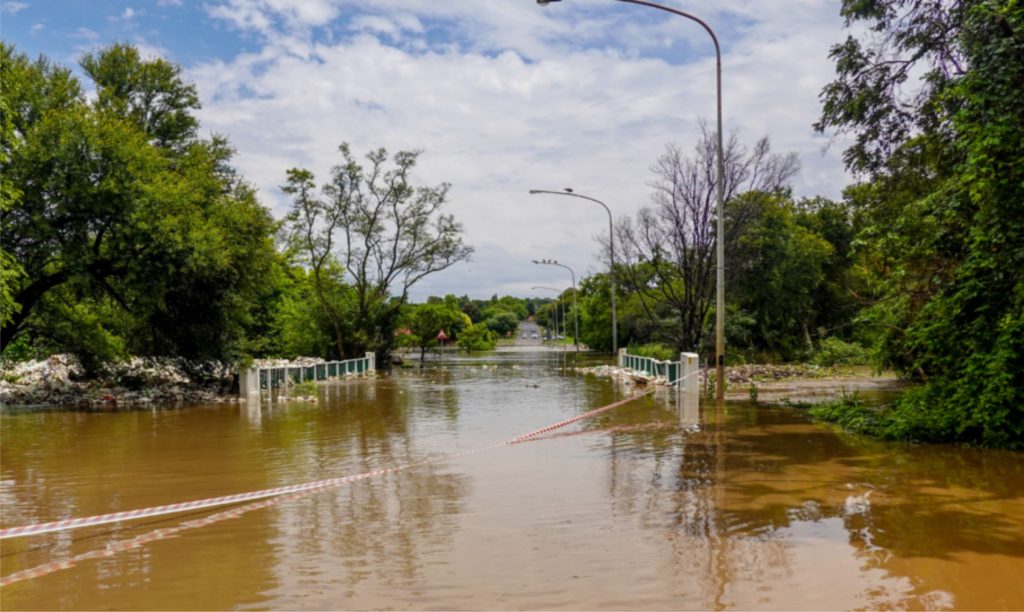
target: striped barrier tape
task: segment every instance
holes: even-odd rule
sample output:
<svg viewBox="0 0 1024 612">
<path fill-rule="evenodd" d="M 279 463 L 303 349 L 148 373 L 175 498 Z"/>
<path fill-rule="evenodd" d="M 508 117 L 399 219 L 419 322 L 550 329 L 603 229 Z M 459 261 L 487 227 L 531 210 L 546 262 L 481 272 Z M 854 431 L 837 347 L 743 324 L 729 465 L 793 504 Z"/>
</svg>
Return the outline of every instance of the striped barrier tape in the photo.
<svg viewBox="0 0 1024 612">
<path fill-rule="evenodd" d="M 0 529 L 0 539 L 29 536 L 166 515 L 213 508 L 325 488 L 339 486 L 364 479 L 383 475 L 401 468 L 384 468 L 361 474 L 328 479 L 243 493 L 126 511 L 19 526 Z M 650 390 L 622 400 L 496 444 L 447 456 L 442 459 L 458 457 L 488 449 L 509 445 L 549 432 L 614 409 L 650 393 Z"/>
<path fill-rule="evenodd" d="M 119 552 L 137 549 L 144 545 L 169 538 L 189 529 L 198 528 L 241 516 L 253 511 L 300 499 L 321 491 L 317 489 L 289 495 L 284 495 L 252 503 L 197 519 L 187 521 L 173 527 L 157 529 L 148 533 L 118 541 L 109 543 L 102 548 L 79 554 L 69 558 L 51 562 L 13 573 L 0 579 L 0 588 L 22 581 L 41 577 L 61 570 L 68 569 L 81 562 L 96 559 L 112 557 Z M 587 434 L 609 433 L 614 434 L 663 429 L 669 429 L 668 425 L 655 423 L 629 426 L 622 426 L 558 434 L 551 436 L 525 439 L 514 444 L 563 438 Z M 511 444 L 509 441 L 449 456 L 453 457 Z M 410 464 L 393 469 L 397 471 L 419 464 Z"/>
<path fill-rule="evenodd" d="M 246 513 L 304 497 L 332 487 L 439 461 L 470 455 L 482 451 L 536 440 L 541 435 L 598 415 L 645 396 L 654 390 L 649 390 L 610 404 L 505 441 L 441 457 L 368 472 L 341 478 L 328 479 L 287 487 L 282 487 L 249 493 L 132 511 L 133 518 L 157 515 L 137 513 L 233 498 L 260 495 L 262 500 L 205 517 L 184 522 L 174 527 L 158 529 L 142 535 L 110 543 L 102 548 L 80 554 L 73 557 L 44 564 L 0 578 L 0 587 L 24 580 L 40 577 L 63 569 L 67 569 L 82 561 L 110 557 L 120 552 L 139 548 L 148 543 L 168 538 L 186 530 L 205 526 L 240 516 Z M 593 430 L 592 433 L 610 432 L 615 433 L 648 428 L 642 425 Z M 291 493 L 270 493 L 286 489 L 301 489 Z M 96 519 L 125 513 L 114 513 L 84 519 Z M 68 521 L 58 521 L 40 525 L 54 525 Z M 23 531 L 16 535 L 29 535 Z"/>
<path fill-rule="evenodd" d="M 256 501 L 251 504 L 198 519 L 186 521 L 174 527 L 162 528 L 138 536 L 109 543 L 103 548 L 0 577 L 0 586 L 38 577 L 63 569 L 67 569 L 82 561 L 112 557 L 120 552 L 136 549 L 147 543 L 170 537 L 187 529 L 202 527 L 276 505 L 333 487 L 394 472 L 487 450 L 534 440 L 542 435 L 588 419 L 650 394 L 654 390 L 648 390 L 534 431 L 500 442 L 447 455 L 430 460 L 338 478 L 331 478 L 302 484 L 198 500 L 122 513 L 115 513 L 0 530 L 0 537 L 25 536 L 75 528 L 212 508 L 215 502 L 221 506 L 247 501 Z M 612 428 L 593 432 L 623 432 L 643 427 Z"/>
</svg>

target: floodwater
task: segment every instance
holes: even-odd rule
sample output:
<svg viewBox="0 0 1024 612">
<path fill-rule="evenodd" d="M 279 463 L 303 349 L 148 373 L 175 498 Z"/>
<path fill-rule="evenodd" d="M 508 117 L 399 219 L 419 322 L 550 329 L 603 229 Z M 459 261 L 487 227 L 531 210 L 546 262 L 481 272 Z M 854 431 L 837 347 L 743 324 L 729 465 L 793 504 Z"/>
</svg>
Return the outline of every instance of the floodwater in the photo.
<svg viewBox="0 0 1024 612">
<path fill-rule="evenodd" d="M 300 497 L 104 526 L 0 541 L 0 577 L 43 566 L 36 575 L 0 589 L 2 609 L 921 609 L 1024 609 L 1024 455 L 944 447 L 910 447 L 865 441 L 810 423 L 795 409 L 731 403 L 722 408 L 679 406 L 673 393 L 659 393 L 523 443 L 470 452 L 623 398 L 634 390 L 562 369 L 559 352 L 515 352 L 396 372 L 393 376 L 323 384 L 318 404 L 208 405 L 134 412 L 3 412 L 0 502 L 4 527 L 160 505 L 397 467 L 402 469 Z M 85 553 L 105 550 L 94 558 L 73 559 Z"/>
</svg>

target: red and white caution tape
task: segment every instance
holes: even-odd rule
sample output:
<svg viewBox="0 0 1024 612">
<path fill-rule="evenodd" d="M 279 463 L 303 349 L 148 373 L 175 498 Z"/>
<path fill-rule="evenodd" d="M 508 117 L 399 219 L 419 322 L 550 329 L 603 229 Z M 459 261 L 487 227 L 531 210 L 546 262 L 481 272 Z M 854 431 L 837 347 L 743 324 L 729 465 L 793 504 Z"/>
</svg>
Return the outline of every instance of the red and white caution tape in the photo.
<svg viewBox="0 0 1024 612">
<path fill-rule="evenodd" d="M 12 537 L 32 535 L 87 526 L 162 515 L 250 501 L 254 502 L 202 518 L 186 521 L 174 527 L 162 528 L 131 538 L 109 543 L 102 548 L 14 573 L 0 579 L 0 587 L 24 580 L 40 577 L 63 569 L 67 569 L 82 561 L 110 557 L 120 552 L 139 548 L 148 543 L 168 538 L 186 530 L 205 526 L 288 501 L 298 499 L 329 488 L 422 465 L 464 456 L 487 450 L 536 440 L 541 435 L 612 410 L 647 395 L 651 390 L 627 398 L 502 442 L 440 457 L 345 477 L 320 480 L 302 484 L 247 493 L 143 509 L 0 530 L 0 537 Z M 593 433 L 627 431 L 632 427 L 595 430 Z"/>
<path fill-rule="evenodd" d="M 0 539 L 23 537 L 87 527 L 213 508 L 230 505 L 340 486 L 364 479 L 380 476 L 413 466 L 407 465 L 380 469 L 356 475 L 334 478 L 231 495 L 85 517 L 80 517 L 0 529 Z M 502 442 L 438 458 L 433 461 L 444 460 L 517 443 L 612 410 L 649 393 L 648 391 L 533 431 Z"/>
<path fill-rule="evenodd" d="M 348 476 L 225 496 L 93 516 L 66 519 L 58 521 L 0 529 L 0 539 L 29 536 L 86 527 L 205 509 L 315 490 L 344 485 L 352 482 L 386 474 L 401 468 L 394 467 L 376 470 L 356 475 Z"/>
</svg>

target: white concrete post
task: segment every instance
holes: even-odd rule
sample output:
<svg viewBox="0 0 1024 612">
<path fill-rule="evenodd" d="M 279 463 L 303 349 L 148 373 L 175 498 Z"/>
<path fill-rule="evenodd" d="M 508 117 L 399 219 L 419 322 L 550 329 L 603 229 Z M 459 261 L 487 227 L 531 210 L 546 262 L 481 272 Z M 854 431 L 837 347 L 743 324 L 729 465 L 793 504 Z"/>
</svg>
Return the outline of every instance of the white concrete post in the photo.
<svg viewBox="0 0 1024 612">
<path fill-rule="evenodd" d="M 241 368 L 239 374 L 239 397 L 247 401 L 258 400 L 260 392 L 259 385 L 259 368 Z"/>
<path fill-rule="evenodd" d="M 375 352 L 366 352 L 367 363 L 367 367 L 365 371 L 367 374 L 371 371 L 375 371 Z"/>
<path fill-rule="evenodd" d="M 617 367 L 621 369 L 624 365 L 625 357 L 627 349 L 625 348 L 620 348 L 617 352 Z"/>
<path fill-rule="evenodd" d="M 690 353 L 684 352 L 680 354 L 680 361 L 682 373 L 681 385 L 680 387 L 684 392 L 695 395 L 699 394 L 699 356 L 695 353 Z"/>
</svg>

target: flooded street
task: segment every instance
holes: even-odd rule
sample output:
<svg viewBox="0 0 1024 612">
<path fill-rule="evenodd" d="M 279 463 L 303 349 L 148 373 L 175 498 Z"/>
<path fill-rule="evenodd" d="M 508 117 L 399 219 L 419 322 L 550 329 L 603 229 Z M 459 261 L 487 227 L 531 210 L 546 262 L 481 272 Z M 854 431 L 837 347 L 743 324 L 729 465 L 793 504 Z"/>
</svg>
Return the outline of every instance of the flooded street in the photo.
<svg viewBox="0 0 1024 612">
<path fill-rule="evenodd" d="M 1 591 L 3 609 L 677 609 L 683 608 L 810 609 L 898 608 L 1021 609 L 1024 601 L 1024 454 L 941 447 L 908 447 L 871 442 L 810 423 L 794 409 L 735 402 L 695 412 L 678 406 L 674 394 L 660 392 L 528 442 L 471 452 L 624 398 L 634 389 L 562 369 L 563 353 L 517 351 L 395 371 L 393 376 L 322 384 L 319 403 L 228 404 L 133 412 L 4 412 L 2 416 L 2 527 L 161 505 L 400 467 L 395 471 L 167 533 L 157 532 L 230 510 L 225 508 L 2 541 L 3 577 L 144 535 L 146 542 L 10 584 Z"/>
</svg>

